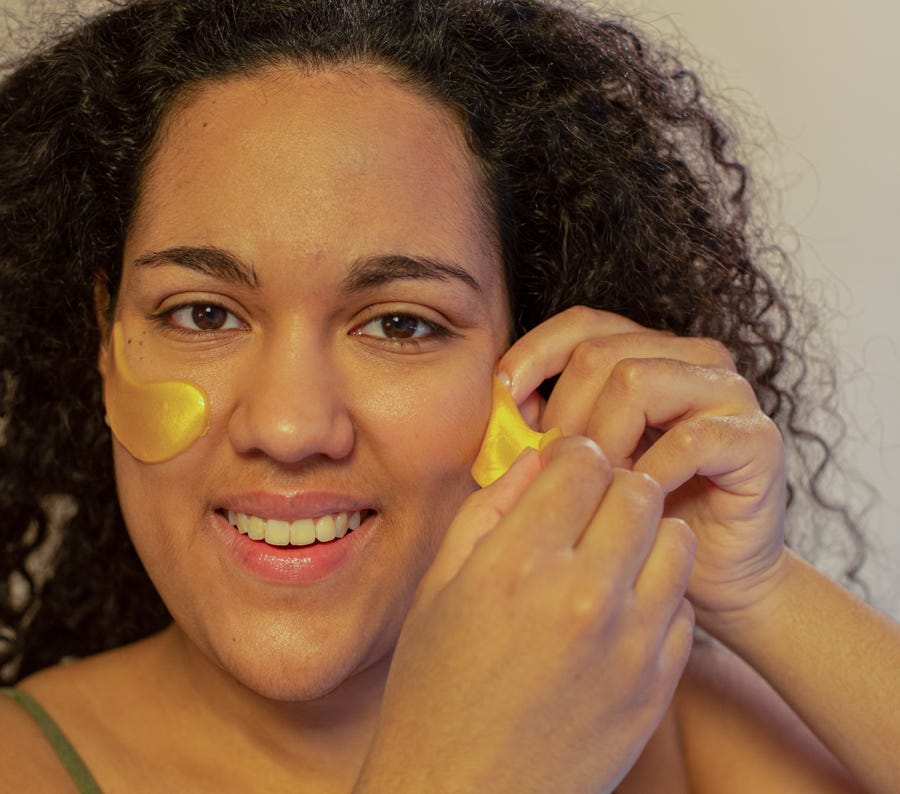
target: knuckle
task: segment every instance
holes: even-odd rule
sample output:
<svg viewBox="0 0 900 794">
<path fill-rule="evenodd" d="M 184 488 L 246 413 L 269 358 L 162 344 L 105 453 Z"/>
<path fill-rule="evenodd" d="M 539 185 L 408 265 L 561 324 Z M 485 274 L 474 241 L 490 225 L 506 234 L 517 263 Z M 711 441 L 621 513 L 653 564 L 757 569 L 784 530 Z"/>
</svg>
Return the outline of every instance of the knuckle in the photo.
<svg viewBox="0 0 900 794">
<path fill-rule="evenodd" d="M 757 415 L 756 419 L 758 423 L 758 432 L 766 439 L 779 447 L 783 446 L 783 437 L 780 429 L 775 421 L 765 413 L 760 410 Z"/>
<path fill-rule="evenodd" d="M 681 601 L 673 616 L 668 631 L 668 636 L 666 641 L 667 653 L 660 658 L 660 677 L 673 676 L 680 676 L 689 659 L 694 642 L 696 618 L 693 606 L 685 597 Z"/>
<path fill-rule="evenodd" d="M 609 579 L 578 576 L 571 580 L 562 589 L 561 613 L 568 622 L 577 632 L 591 637 L 604 634 L 613 626 L 617 624 L 623 608 L 623 592 Z"/>
<path fill-rule="evenodd" d="M 584 305 L 579 305 L 568 308 L 564 312 L 575 325 L 581 328 L 590 329 L 595 325 L 597 319 L 600 315 L 599 311 Z"/>
<path fill-rule="evenodd" d="M 692 557 L 696 551 L 698 542 L 697 537 L 687 522 L 680 518 L 672 517 L 667 517 L 662 520 L 660 526 L 660 531 L 665 533 L 670 539 L 672 544 L 681 549 L 688 555 Z"/>
<path fill-rule="evenodd" d="M 490 499 L 490 494 L 483 496 L 479 492 L 472 495 L 465 500 L 457 511 L 444 537 L 468 538 L 479 541 L 479 545 L 493 534 L 490 529 L 498 524 L 504 517 L 504 511 Z"/>
<path fill-rule="evenodd" d="M 612 467 L 607 457 L 597 444 L 592 439 L 582 436 L 571 436 L 558 440 L 558 454 L 569 459 L 577 476 L 583 476 L 594 481 L 598 477 L 608 481 L 612 474 Z"/>
<path fill-rule="evenodd" d="M 649 371 L 653 364 L 652 360 L 636 358 L 627 358 L 619 360 L 613 367 L 609 379 L 614 388 L 626 394 L 634 394 L 642 391 L 650 375 Z"/>
<path fill-rule="evenodd" d="M 673 581 L 685 588 L 692 570 L 698 545 L 696 536 L 687 523 L 679 519 L 665 518 L 660 523 L 658 534 L 658 547 L 667 559 L 667 564 Z"/>
<path fill-rule="evenodd" d="M 735 371 L 725 371 L 721 376 L 730 389 L 734 392 L 740 402 L 746 404 L 757 406 L 758 404 L 756 393 L 752 386 L 745 378 Z"/>
<path fill-rule="evenodd" d="M 621 469 L 616 469 L 613 474 L 613 482 L 623 488 L 623 498 L 628 504 L 637 509 L 660 508 L 664 502 L 665 494 L 659 483 L 648 474 L 637 471 Z"/>
<path fill-rule="evenodd" d="M 702 446 L 709 430 L 708 424 L 699 419 L 691 419 L 683 422 L 670 429 L 666 434 L 675 454 L 690 455 L 693 451 Z"/>
<path fill-rule="evenodd" d="M 615 613 L 613 595 L 605 588 L 600 586 L 593 588 L 585 588 L 571 593 L 567 601 L 566 610 L 569 618 L 577 626 L 592 633 L 609 624 L 614 618 Z"/>
<path fill-rule="evenodd" d="M 693 605 L 684 597 L 675 615 L 675 628 L 685 634 L 692 638 L 694 632 L 696 621 L 695 611 Z"/>
<path fill-rule="evenodd" d="M 497 519 L 503 516 L 495 503 L 496 498 L 494 492 L 487 488 L 483 488 L 473 492 L 464 499 L 456 513 L 457 520 L 478 520 L 492 517 Z"/>
<path fill-rule="evenodd" d="M 675 671 L 679 674 L 684 668 L 688 661 L 694 641 L 696 621 L 694 606 L 684 597 L 673 617 L 670 630 L 674 640 L 674 658 L 673 662 Z"/>
<path fill-rule="evenodd" d="M 710 337 L 700 337 L 696 340 L 705 348 L 711 366 L 734 371 L 736 370 L 736 365 L 733 357 L 731 353 L 724 343 L 718 339 Z"/>
<path fill-rule="evenodd" d="M 592 380 L 608 368 L 610 356 L 609 344 L 605 339 L 591 338 L 579 342 L 573 350 L 570 359 L 568 369 L 581 378 L 587 380 Z"/>
<path fill-rule="evenodd" d="M 541 554 L 535 548 L 522 548 L 507 559 L 507 566 L 511 580 L 515 582 L 520 586 L 531 580 L 536 571 L 540 567 L 541 559 Z"/>
</svg>

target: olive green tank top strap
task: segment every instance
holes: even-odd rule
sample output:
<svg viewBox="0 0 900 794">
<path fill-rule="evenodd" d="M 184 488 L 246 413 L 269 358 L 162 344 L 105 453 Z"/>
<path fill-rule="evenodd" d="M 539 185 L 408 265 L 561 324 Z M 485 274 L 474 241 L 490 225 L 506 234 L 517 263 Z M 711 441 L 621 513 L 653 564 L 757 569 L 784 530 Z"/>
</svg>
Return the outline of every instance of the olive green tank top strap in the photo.
<svg viewBox="0 0 900 794">
<path fill-rule="evenodd" d="M 0 693 L 16 702 L 31 716 L 42 732 L 72 779 L 79 794 L 102 794 L 101 789 L 80 757 L 54 720 L 32 697 L 23 691 L 13 688 L 0 688 Z"/>
</svg>

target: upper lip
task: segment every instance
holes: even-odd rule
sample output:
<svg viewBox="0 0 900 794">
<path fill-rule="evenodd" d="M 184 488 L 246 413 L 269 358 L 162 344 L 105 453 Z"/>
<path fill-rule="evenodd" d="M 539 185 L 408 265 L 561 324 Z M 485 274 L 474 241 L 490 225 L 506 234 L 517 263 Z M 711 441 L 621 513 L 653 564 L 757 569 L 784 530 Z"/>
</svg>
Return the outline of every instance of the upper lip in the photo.
<svg viewBox="0 0 900 794">
<path fill-rule="evenodd" d="M 328 514 L 349 513 L 374 508 L 371 502 L 355 496 L 336 492 L 318 491 L 306 491 L 288 494 L 259 491 L 232 494 L 222 498 L 220 502 L 221 509 L 268 519 L 291 521 L 306 518 L 314 518 Z"/>
</svg>

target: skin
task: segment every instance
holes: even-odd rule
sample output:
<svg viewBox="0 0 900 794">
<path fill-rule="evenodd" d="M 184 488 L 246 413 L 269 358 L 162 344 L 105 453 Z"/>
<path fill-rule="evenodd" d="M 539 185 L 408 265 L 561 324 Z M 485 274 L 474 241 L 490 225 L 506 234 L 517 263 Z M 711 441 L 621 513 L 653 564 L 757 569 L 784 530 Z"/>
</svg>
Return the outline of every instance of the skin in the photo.
<svg viewBox="0 0 900 794">
<path fill-rule="evenodd" d="M 788 611 L 813 617 L 788 650 L 792 659 L 818 659 L 830 613 L 860 627 L 859 648 L 891 635 L 857 613 L 783 549 L 784 470 L 780 438 L 718 344 L 657 333 L 605 312 L 572 309 L 536 328 L 507 350 L 506 304 L 496 243 L 481 208 L 477 171 L 453 117 L 373 68 L 306 74 L 287 68 L 218 82 L 195 92 L 167 118 L 128 239 L 115 319 L 123 325 L 129 370 L 141 381 L 192 380 L 210 395 L 210 431 L 173 460 L 147 465 L 114 444 L 121 504 L 136 546 L 176 620 L 171 629 L 140 643 L 31 677 L 22 685 L 50 709 L 108 790 L 383 792 L 466 791 L 642 792 L 719 791 L 728 772 L 730 792 L 861 790 L 783 700 L 788 701 L 849 765 L 892 779 L 870 728 L 854 747 L 828 732 L 834 714 L 876 713 L 881 726 L 890 720 L 864 687 L 845 697 L 807 665 L 793 674 L 781 652 L 785 626 L 774 618 L 790 600 L 824 605 Z M 247 487 L 283 495 L 309 490 L 349 492 L 376 512 L 364 560 L 301 588 L 260 582 L 232 568 L 214 540 L 222 504 Z M 523 456 L 493 485 L 477 491 L 468 471 L 487 425 L 493 372 L 500 371 L 535 429 L 562 428 L 567 437 Z M 33 764 L 7 780 L 0 762 L 0 788 L 55 791 L 65 777 L 20 712 L 0 702 L 0 728 L 7 737 L 0 761 L 27 753 Z M 464 276 L 388 278 L 346 289 L 359 259 L 396 253 L 453 263 Z M 213 246 L 244 262 L 243 278 L 200 271 L 157 254 L 177 246 Z M 449 328 L 451 336 L 422 336 L 411 349 L 385 339 L 378 317 L 387 312 L 416 314 Z M 727 652 L 692 646 L 695 609 L 699 622 L 766 672 L 779 694 Z M 219 331 L 185 334 L 191 303 L 219 305 L 231 313 Z M 533 392 L 539 382 L 561 375 L 546 405 Z M 892 657 L 869 654 L 869 669 L 896 670 Z"/>
</svg>

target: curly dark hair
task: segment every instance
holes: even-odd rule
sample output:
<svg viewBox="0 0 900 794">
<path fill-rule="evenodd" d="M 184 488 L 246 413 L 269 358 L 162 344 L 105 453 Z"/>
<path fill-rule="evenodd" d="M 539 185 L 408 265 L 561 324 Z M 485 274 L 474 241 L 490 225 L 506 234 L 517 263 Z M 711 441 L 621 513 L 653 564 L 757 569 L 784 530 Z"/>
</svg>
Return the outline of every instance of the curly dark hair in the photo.
<svg viewBox="0 0 900 794">
<path fill-rule="evenodd" d="M 96 359 L 100 340 L 92 294 L 99 277 L 115 296 L 126 235 L 143 171 L 163 115 L 186 91 L 202 82 L 284 61 L 314 67 L 343 63 L 379 65 L 458 115 L 485 176 L 507 271 L 515 333 L 521 334 L 562 309 L 581 304 L 621 313 L 647 326 L 722 340 L 771 417 L 818 456 L 802 488 L 839 515 L 838 530 L 851 538 L 851 577 L 861 561 L 862 541 L 845 508 L 828 504 L 816 491 L 817 477 L 831 456 L 827 442 L 797 425 L 803 365 L 785 298 L 773 284 L 770 265 L 782 261 L 778 250 L 761 244 L 750 223 L 746 168 L 733 159 L 727 131 L 710 109 L 694 75 L 664 51 L 648 47 L 627 24 L 560 3 L 520 0 L 140 0 L 121 3 L 18 62 L 0 88 L 0 502 L 2 515 L 0 667 L 7 682 L 70 655 L 82 656 L 134 640 L 163 627 L 170 618 L 135 554 L 118 509 Z"/>
</svg>

